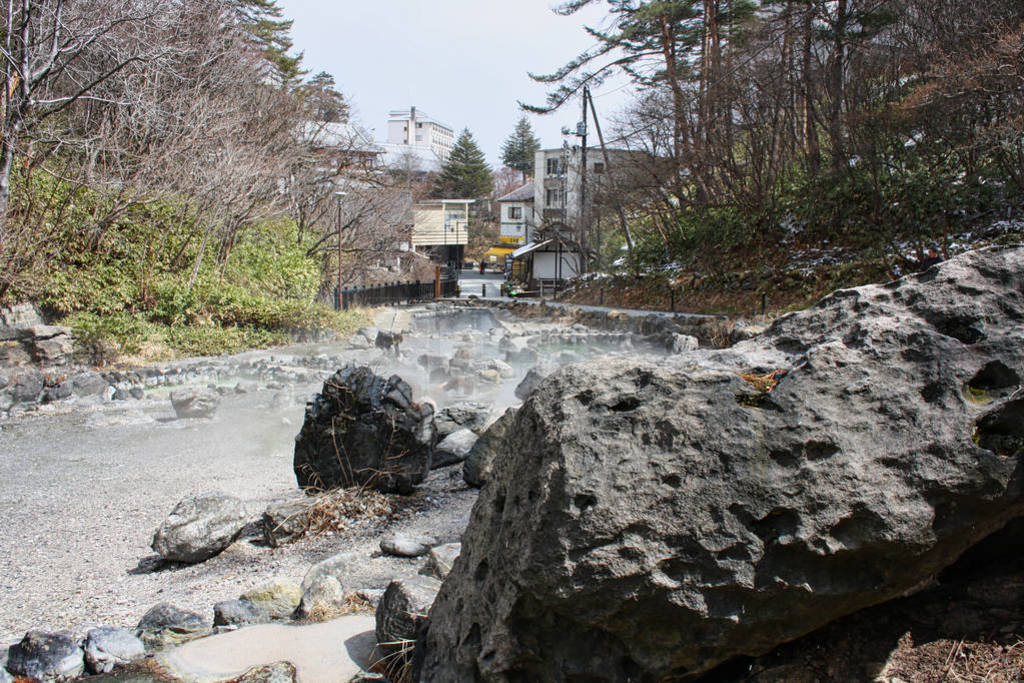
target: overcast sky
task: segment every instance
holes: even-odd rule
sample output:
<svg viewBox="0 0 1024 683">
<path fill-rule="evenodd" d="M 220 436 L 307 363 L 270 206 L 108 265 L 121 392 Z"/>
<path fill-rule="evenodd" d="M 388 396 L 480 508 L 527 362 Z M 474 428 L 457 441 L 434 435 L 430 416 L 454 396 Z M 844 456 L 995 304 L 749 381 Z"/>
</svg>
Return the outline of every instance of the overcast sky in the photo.
<svg viewBox="0 0 1024 683">
<path fill-rule="evenodd" d="M 311 0 L 277 0 L 285 15 L 294 20 L 292 32 L 296 50 L 305 52 L 304 65 L 313 73 L 323 70 L 333 74 L 340 89 L 355 107 L 357 122 L 375 131 L 376 140 L 385 138 L 388 110 L 414 106 L 459 132 L 468 126 L 493 168 L 499 168 L 500 148 L 521 115 L 516 100 L 542 105 L 545 88 L 529 79 L 526 72 L 549 73 L 595 43 L 583 30 L 583 24 L 598 24 L 603 16 L 602 6 L 567 18 L 553 14 L 550 0 Z M 569 108 L 546 116 L 527 115 L 544 148 L 562 146 L 561 127 L 574 127 L 580 115 L 578 101 Z M 597 91 L 596 103 L 602 118 L 623 106 L 627 93 L 619 81 Z"/>
</svg>

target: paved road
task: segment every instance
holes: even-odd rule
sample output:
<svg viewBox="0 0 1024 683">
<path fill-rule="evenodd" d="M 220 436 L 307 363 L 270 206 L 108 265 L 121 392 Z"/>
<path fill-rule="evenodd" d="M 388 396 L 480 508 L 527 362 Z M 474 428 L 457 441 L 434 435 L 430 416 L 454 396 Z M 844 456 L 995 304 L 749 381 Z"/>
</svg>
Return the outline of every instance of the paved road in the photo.
<svg viewBox="0 0 1024 683">
<path fill-rule="evenodd" d="M 509 298 L 500 296 L 500 285 L 505 279 L 503 274 L 489 271 L 481 275 L 478 270 L 461 270 L 459 283 L 461 299 L 471 296 L 476 296 L 486 298 Z"/>
</svg>

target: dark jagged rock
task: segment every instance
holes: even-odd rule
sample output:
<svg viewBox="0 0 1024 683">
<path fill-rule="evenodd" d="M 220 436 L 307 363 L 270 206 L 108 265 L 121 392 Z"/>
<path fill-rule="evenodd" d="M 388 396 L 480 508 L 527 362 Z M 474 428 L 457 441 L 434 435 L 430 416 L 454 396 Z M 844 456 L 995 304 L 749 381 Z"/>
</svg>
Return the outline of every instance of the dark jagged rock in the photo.
<svg viewBox="0 0 1024 683">
<path fill-rule="evenodd" d="M 514 391 L 516 397 L 522 400 L 526 400 L 530 395 L 546 378 L 556 370 L 556 366 L 552 364 L 541 364 L 530 368 L 519 384 L 516 387 Z"/>
<path fill-rule="evenodd" d="M 969 547 L 1024 512 L 1024 249 L 978 251 L 891 284 L 838 291 L 807 311 L 784 316 L 762 335 L 720 352 L 691 352 L 673 363 L 614 366 L 598 362 L 571 366 L 552 375 L 522 406 L 497 450 L 493 473 L 475 505 L 460 554 L 430 613 L 421 680 L 653 680 L 694 677 L 735 656 L 760 654 L 848 613 L 916 591 Z"/>
<path fill-rule="evenodd" d="M 296 441 L 293 465 L 299 485 L 303 489 L 322 490 L 343 486 L 360 485 L 370 486 L 384 492 L 410 493 L 423 480 L 430 469 L 435 441 L 432 405 L 415 403 L 410 385 L 396 375 L 384 380 L 368 368 L 351 366 L 341 369 L 325 383 L 322 390 L 307 407 L 304 423 Z"/>
<path fill-rule="evenodd" d="M 43 680 L 66 680 L 75 678 L 84 671 L 84 655 L 82 650 L 69 634 L 61 633 L 49 633 L 41 631 L 28 631 L 20 642 L 10 646 L 8 651 L 7 670 L 18 677 Z"/>
</svg>

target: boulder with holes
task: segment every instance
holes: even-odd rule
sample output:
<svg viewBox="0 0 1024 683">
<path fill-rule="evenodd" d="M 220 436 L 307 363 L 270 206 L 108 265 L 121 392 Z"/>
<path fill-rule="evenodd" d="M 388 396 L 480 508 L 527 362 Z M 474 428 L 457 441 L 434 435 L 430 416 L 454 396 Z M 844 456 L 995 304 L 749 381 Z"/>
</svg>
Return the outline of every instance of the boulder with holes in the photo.
<svg viewBox="0 0 1024 683">
<path fill-rule="evenodd" d="M 385 379 L 366 367 L 346 366 L 326 381 L 322 390 L 307 407 L 302 428 L 296 439 L 293 466 L 300 487 L 309 490 L 326 489 L 356 485 L 370 486 L 384 492 L 411 493 L 430 470 L 436 438 L 431 404 L 414 402 L 411 386 L 397 375 Z"/>
<path fill-rule="evenodd" d="M 723 351 L 693 351 L 675 363 L 616 365 L 593 361 L 557 371 L 528 398 L 499 444 L 490 477 L 473 510 L 460 554 L 431 609 L 421 680 L 654 680 L 695 677 L 734 657 L 764 653 L 841 616 L 916 591 L 971 546 L 1024 512 L 1024 249 L 993 249 L 959 256 L 935 268 L 888 284 L 837 291 L 811 309 L 780 318 L 762 335 Z"/>
</svg>

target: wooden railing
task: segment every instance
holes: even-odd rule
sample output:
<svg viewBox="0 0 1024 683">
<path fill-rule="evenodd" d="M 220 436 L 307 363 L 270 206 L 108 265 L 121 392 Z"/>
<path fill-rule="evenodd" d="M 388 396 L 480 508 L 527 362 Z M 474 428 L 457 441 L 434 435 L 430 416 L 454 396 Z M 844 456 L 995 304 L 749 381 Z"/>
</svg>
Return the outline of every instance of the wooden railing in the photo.
<svg viewBox="0 0 1024 683">
<path fill-rule="evenodd" d="M 458 278 L 448 277 L 430 281 L 407 281 L 374 286 L 342 289 L 339 296 L 335 292 L 335 308 L 339 310 L 348 310 L 352 307 L 364 306 L 369 307 L 390 305 L 430 300 L 437 298 L 450 298 L 458 295 Z"/>
</svg>

